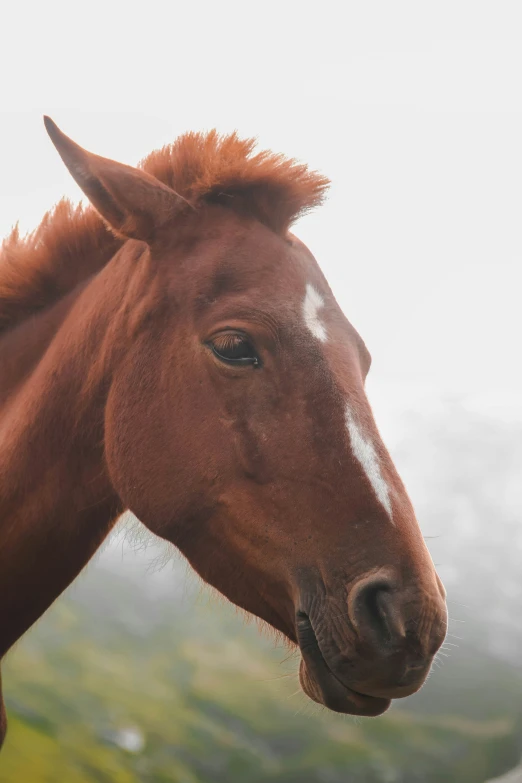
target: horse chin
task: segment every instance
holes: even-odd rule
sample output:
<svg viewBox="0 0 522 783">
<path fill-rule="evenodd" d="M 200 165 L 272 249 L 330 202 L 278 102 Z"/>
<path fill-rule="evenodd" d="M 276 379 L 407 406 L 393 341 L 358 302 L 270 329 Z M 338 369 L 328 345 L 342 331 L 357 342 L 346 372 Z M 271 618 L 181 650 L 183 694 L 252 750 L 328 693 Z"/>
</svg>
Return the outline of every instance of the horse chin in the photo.
<svg viewBox="0 0 522 783">
<path fill-rule="evenodd" d="M 352 689 L 339 679 L 328 665 L 321 651 L 311 624 L 305 620 L 298 632 L 299 642 L 302 658 L 300 663 L 299 678 L 302 689 L 309 698 L 333 711 L 346 714 L 370 717 L 375 717 L 384 713 L 389 707 L 391 703 L 390 699 L 367 695 Z"/>
<path fill-rule="evenodd" d="M 369 696 L 353 690 L 342 683 L 329 671 L 326 675 L 322 672 L 319 677 L 315 671 L 311 671 L 307 663 L 302 658 L 299 673 L 299 678 L 302 689 L 309 698 L 319 704 L 333 711 L 345 714 L 369 717 L 376 717 L 384 713 L 390 706 L 392 700 Z"/>
</svg>

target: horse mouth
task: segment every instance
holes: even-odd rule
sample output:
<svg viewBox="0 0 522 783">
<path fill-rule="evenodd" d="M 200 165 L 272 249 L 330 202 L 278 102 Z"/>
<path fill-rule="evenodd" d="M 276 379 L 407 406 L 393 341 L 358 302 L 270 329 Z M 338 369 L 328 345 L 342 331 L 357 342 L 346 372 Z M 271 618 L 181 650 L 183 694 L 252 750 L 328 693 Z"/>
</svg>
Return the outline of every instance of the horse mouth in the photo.
<svg viewBox="0 0 522 783">
<path fill-rule="evenodd" d="M 302 612 L 297 613 L 297 635 L 302 658 L 300 666 L 299 677 L 301 686 L 306 695 L 314 701 L 336 712 L 360 716 L 375 717 L 385 712 L 391 704 L 391 700 L 367 695 L 352 689 L 339 679 L 330 667 L 322 653 L 314 630 L 308 615 Z"/>
</svg>

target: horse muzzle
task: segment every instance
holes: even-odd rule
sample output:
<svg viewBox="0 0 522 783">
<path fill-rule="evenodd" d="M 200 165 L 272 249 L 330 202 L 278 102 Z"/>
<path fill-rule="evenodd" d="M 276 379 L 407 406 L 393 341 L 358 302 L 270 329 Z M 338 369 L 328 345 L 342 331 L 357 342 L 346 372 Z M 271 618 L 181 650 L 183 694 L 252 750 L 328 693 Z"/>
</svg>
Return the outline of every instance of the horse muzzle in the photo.
<svg viewBox="0 0 522 783">
<path fill-rule="evenodd" d="M 430 595 L 411 588 L 402 590 L 387 571 L 382 570 L 358 581 L 349 591 L 345 612 L 340 612 L 340 601 L 309 600 L 309 611 L 299 610 L 296 614 L 296 634 L 302 657 L 300 668 L 300 683 L 305 693 L 313 700 L 337 712 L 366 716 L 379 716 L 389 707 L 392 699 L 406 697 L 419 690 L 427 678 L 435 653 L 444 640 L 447 618 L 444 597 L 438 593 Z"/>
</svg>

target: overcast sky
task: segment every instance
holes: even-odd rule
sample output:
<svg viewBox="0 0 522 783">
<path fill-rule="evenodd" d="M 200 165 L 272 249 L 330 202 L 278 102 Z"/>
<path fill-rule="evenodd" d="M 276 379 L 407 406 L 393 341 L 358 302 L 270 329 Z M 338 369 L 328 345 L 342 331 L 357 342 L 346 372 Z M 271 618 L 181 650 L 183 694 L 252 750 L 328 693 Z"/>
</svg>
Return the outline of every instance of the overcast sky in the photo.
<svg viewBox="0 0 522 783">
<path fill-rule="evenodd" d="M 299 158 L 329 175 L 333 184 L 328 204 L 296 226 L 296 233 L 308 244 L 321 264 L 344 311 L 363 336 L 374 358 L 369 389 L 375 400 L 387 394 L 460 393 L 480 395 L 487 405 L 499 407 L 522 398 L 521 338 L 522 226 L 522 6 L 517 2 L 295 2 L 144 2 L 29 3 L 19 0 L 1 11 L 2 43 L 0 51 L 0 233 L 5 234 L 18 219 L 24 231 L 30 229 L 63 193 L 77 200 L 81 196 L 44 132 L 41 115 L 48 112 L 80 145 L 131 164 L 184 131 L 216 128 L 259 137 L 260 145 Z"/>
</svg>

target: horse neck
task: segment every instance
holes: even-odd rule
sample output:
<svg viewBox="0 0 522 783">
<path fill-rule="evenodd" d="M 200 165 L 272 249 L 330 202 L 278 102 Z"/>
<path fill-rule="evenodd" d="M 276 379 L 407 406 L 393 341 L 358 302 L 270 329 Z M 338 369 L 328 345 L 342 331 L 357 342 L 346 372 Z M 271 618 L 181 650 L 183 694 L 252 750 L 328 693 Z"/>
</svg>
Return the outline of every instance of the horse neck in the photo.
<svg viewBox="0 0 522 783">
<path fill-rule="evenodd" d="M 125 327 L 123 312 L 133 312 L 129 296 L 129 275 L 137 271 L 131 254 L 123 248 L 99 274 L 64 300 L 0 340 L 0 363 L 7 368 L 0 383 L 0 658 L 70 583 L 92 556 L 123 509 L 110 480 L 104 461 L 104 411 L 114 363 L 117 359 L 115 345 L 125 345 L 120 333 Z"/>
</svg>

